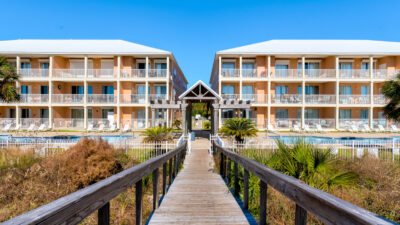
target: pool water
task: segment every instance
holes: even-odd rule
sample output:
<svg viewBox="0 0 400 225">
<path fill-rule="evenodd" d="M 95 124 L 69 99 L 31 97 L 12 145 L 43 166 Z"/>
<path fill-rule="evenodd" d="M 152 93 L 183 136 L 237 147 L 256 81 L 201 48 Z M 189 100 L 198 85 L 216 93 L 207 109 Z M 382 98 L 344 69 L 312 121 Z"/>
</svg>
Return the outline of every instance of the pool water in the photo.
<svg viewBox="0 0 400 225">
<path fill-rule="evenodd" d="M 311 136 L 270 136 L 270 138 L 274 139 L 278 139 L 287 144 L 291 143 L 295 143 L 300 140 L 304 140 L 307 143 L 317 143 L 315 144 L 322 143 L 340 141 L 354 141 L 370 143 L 376 142 L 387 141 L 400 141 L 400 136 L 396 136 L 387 138 L 370 138 L 350 137 L 343 137 L 333 138 L 329 137 Z"/>
<path fill-rule="evenodd" d="M 28 143 L 37 141 L 44 142 L 48 140 L 56 140 L 63 141 L 61 140 L 77 141 L 85 137 L 91 138 L 95 139 L 100 137 L 104 140 L 110 143 L 118 143 L 126 139 L 126 138 L 130 138 L 133 136 L 129 135 L 98 135 L 78 136 L 62 136 L 42 137 L 16 137 L 5 135 L 0 135 L 0 142 L 7 141 L 15 143 L 24 143 L 28 142 Z"/>
</svg>

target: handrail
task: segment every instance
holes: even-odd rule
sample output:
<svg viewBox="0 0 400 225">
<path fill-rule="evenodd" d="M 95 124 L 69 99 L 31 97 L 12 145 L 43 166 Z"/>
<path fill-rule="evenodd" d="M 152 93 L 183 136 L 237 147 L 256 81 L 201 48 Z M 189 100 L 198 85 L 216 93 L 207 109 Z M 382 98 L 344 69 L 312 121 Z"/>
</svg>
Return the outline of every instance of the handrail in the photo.
<svg viewBox="0 0 400 225">
<path fill-rule="evenodd" d="M 239 193 L 238 169 L 238 164 L 244 168 L 244 208 L 248 209 L 248 187 L 249 171 L 260 179 L 260 225 L 266 224 L 266 202 L 267 184 L 296 203 L 295 224 L 306 224 L 306 218 L 307 212 L 312 214 L 326 224 L 378 224 L 383 225 L 388 224 L 397 224 L 385 219 L 376 214 L 333 196 L 318 189 L 308 186 L 304 182 L 274 170 L 246 157 L 239 155 L 220 146 L 215 140 L 213 143 L 215 151 L 221 154 L 220 172 L 223 177 L 227 174 L 225 170 L 230 170 L 231 160 L 234 162 L 234 181 L 235 193 Z M 230 172 L 228 172 L 228 182 L 230 179 Z M 225 157 L 229 163 L 227 167 Z"/>
<path fill-rule="evenodd" d="M 88 216 L 92 214 L 95 210 L 99 211 L 98 224 L 109 224 L 109 201 L 119 194 L 123 192 L 135 183 L 136 189 L 136 224 L 142 224 L 142 179 L 149 174 L 153 172 L 153 178 L 158 178 L 158 168 L 163 165 L 163 194 L 166 194 L 166 175 L 167 161 L 169 161 L 169 183 L 171 184 L 172 177 L 175 177 L 185 151 L 187 143 L 183 142 L 180 146 L 171 151 L 130 168 L 94 184 L 63 197 L 26 213 L 4 222 L 3 225 L 28 224 L 77 224 Z M 158 179 L 153 179 L 153 193 L 158 193 Z M 158 206 L 158 195 L 153 195 L 153 209 L 155 210 Z"/>
</svg>

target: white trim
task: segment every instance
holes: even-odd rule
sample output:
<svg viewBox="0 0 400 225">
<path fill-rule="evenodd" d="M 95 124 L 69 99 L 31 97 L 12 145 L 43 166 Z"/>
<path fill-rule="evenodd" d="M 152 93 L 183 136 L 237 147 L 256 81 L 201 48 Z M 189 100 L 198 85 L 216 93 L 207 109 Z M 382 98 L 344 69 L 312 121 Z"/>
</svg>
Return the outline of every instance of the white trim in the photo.
<svg viewBox="0 0 400 225">
<path fill-rule="evenodd" d="M 198 81 L 183 93 L 179 96 L 179 99 L 182 100 L 182 98 L 195 88 L 197 86 L 201 84 L 202 85 L 210 92 L 215 96 L 219 99 L 217 100 L 222 100 L 222 99 L 216 92 L 203 82 L 203 81 L 200 80 Z"/>
<path fill-rule="evenodd" d="M 355 60 L 353 59 L 340 59 L 339 57 L 339 63 L 354 63 Z"/>
</svg>

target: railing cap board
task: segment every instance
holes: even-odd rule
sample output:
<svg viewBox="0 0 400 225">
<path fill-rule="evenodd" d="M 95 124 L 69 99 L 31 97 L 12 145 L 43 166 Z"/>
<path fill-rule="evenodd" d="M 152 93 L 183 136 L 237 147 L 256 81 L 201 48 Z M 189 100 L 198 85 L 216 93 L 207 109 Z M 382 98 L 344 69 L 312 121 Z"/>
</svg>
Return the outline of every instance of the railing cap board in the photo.
<svg viewBox="0 0 400 225">
<path fill-rule="evenodd" d="M 158 156 L 136 166 L 130 168 L 78 191 L 72 193 L 31 211 L 4 222 L 3 225 L 28 224 L 77 224 L 96 210 L 100 208 L 116 196 L 137 182 L 157 168 L 161 166 L 166 162 L 184 149 L 186 148 L 186 142 L 178 147 L 162 155 Z"/>
<path fill-rule="evenodd" d="M 333 225 L 340 224 L 377 224 L 381 225 L 398 224 L 380 216 L 322 191 L 305 184 L 304 182 L 274 170 L 246 157 L 239 155 L 220 146 L 214 141 L 217 149 L 232 160 L 238 163 L 247 170 L 255 175 L 269 185 L 293 201 L 298 205 L 318 218 L 324 223 Z"/>
</svg>

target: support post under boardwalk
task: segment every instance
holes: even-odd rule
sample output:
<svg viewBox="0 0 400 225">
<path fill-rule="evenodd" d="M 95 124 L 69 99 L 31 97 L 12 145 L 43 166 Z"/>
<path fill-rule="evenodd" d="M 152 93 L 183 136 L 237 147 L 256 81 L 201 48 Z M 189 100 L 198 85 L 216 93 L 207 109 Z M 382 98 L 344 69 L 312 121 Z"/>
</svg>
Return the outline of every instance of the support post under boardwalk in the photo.
<svg viewBox="0 0 400 225">
<path fill-rule="evenodd" d="M 153 184 L 153 210 L 156 210 L 158 207 L 159 200 L 158 199 L 158 182 L 159 170 L 158 168 L 154 170 L 152 176 L 153 180 L 152 178 Z"/>
<path fill-rule="evenodd" d="M 167 194 L 166 193 L 167 181 L 167 163 L 164 163 L 163 166 L 163 182 L 162 186 L 163 190 L 163 195 Z"/>
<path fill-rule="evenodd" d="M 136 206 L 136 225 L 142 225 L 142 208 L 143 204 L 142 199 L 142 180 L 140 180 L 135 184 Z"/>
<path fill-rule="evenodd" d="M 109 225 L 110 223 L 110 203 L 108 202 L 98 210 L 98 225 Z"/>
<path fill-rule="evenodd" d="M 260 209 L 259 214 L 260 216 L 259 221 L 259 225 L 266 225 L 266 220 L 267 198 L 267 184 L 260 180 Z"/>
<path fill-rule="evenodd" d="M 249 172 L 245 169 L 244 168 L 243 187 L 244 185 L 243 190 L 243 205 L 244 209 L 248 210 L 249 200 Z"/>
<path fill-rule="evenodd" d="M 168 182 L 170 186 L 172 183 L 173 167 L 172 168 L 173 163 L 173 159 L 172 157 L 169 161 L 169 182 Z"/>
<path fill-rule="evenodd" d="M 307 211 L 303 209 L 303 208 L 296 204 L 295 221 L 295 225 L 306 225 L 307 217 Z"/>
<path fill-rule="evenodd" d="M 238 163 L 236 162 L 234 162 L 234 192 L 236 196 L 239 196 L 240 189 L 239 182 L 238 165 Z"/>
</svg>

